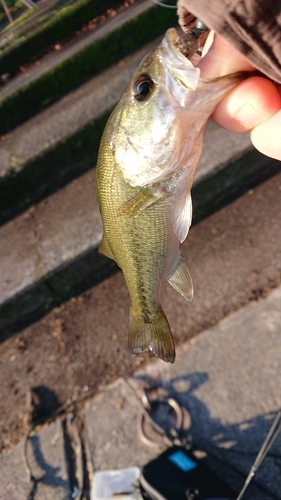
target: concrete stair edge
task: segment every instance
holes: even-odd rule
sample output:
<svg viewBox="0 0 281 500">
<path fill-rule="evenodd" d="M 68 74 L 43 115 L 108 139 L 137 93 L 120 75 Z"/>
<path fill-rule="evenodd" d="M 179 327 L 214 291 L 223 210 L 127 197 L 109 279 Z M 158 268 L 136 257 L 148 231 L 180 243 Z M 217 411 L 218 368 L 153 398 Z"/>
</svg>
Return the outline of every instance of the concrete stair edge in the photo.
<svg viewBox="0 0 281 500">
<path fill-rule="evenodd" d="M 77 215 L 77 209 L 73 208 L 74 216 L 70 215 L 69 226 L 65 228 L 65 222 L 56 207 L 49 213 L 47 209 L 42 216 L 43 227 L 41 238 L 38 229 L 39 238 L 38 248 L 28 254 L 34 268 L 34 272 L 27 283 L 0 301 L 0 332 L 5 336 L 38 318 L 54 307 L 60 304 L 104 279 L 118 269 L 116 264 L 98 253 L 98 245 L 101 238 L 102 228 L 97 202 L 95 198 L 95 170 L 93 169 L 60 192 L 54 194 L 50 199 L 64 196 L 68 198 L 68 203 L 72 205 L 75 195 L 75 184 L 79 185 L 80 181 L 87 185 L 89 193 L 85 195 L 82 185 L 82 210 L 87 206 L 86 219 Z M 280 171 L 280 162 L 275 161 L 260 154 L 252 148 L 247 148 L 244 152 L 206 173 L 198 172 L 197 179 L 192 190 L 194 212 L 193 224 L 197 223 L 239 195 L 244 193 L 259 182 Z M 61 224 L 61 229 L 55 233 L 47 229 L 47 238 L 44 234 L 44 222 L 54 219 L 54 224 Z M 9 224 L 13 225 L 20 224 L 27 214 L 23 214 L 0 229 L 0 237 L 3 242 L 1 231 L 9 229 Z M 24 267 L 16 262 L 14 266 L 11 258 L 11 267 L 10 276 L 13 280 L 14 269 L 24 272 Z M 62 197 L 56 202 L 56 206 L 64 206 L 69 216 L 69 207 Z M 40 206 L 46 202 L 40 202 L 39 211 L 45 209 Z M 38 264 L 38 251 L 42 254 Z M 0 269 L 5 265 L 0 259 Z M 5 279 L 2 287 L 5 291 Z M 87 205 L 87 195 L 90 201 Z M 37 227 L 41 227 L 37 220 Z M 29 253 L 27 248 L 24 254 Z M 2 270 L 5 278 L 5 269 Z M 71 193 L 66 191 L 72 189 Z"/>
</svg>

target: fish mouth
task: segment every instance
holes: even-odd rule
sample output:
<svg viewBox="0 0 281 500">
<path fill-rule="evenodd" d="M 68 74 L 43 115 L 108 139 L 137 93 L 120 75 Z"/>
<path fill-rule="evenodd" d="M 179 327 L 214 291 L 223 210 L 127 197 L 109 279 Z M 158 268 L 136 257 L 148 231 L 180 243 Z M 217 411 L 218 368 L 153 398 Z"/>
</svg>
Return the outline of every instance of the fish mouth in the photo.
<svg viewBox="0 0 281 500">
<path fill-rule="evenodd" d="M 190 60 L 190 54 L 193 54 L 197 49 L 197 42 L 191 34 L 181 37 L 175 28 L 170 28 L 166 33 L 161 45 L 161 57 L 163 64 L 167 70 L 167 72 L 173 77 L 169 81 L 169 87 L 171 90 L 174 86 L 173 94 L 178 96 L 179 102 L 185 99 L 185 94 L 179 96 L 179 89 L 181 88 L 185 91 L 193 91 L 197 88 L 200 74 L 200 69 L 193 66 L 192 62 Z M 173 80 L 178 84 L 175 87 Z M 194 44 L 196 41 L 196 48 Z"/>
<path fill-rule="evenodd" d="M 185 59 L 190 59 L 198 49 L 198 36 L 192 31 L 187 32 L 180 36 L 175 28 L 170 28 L 166 33 L 166 39 L 169 47 L 174 54 L 178 57 L 182 57 Z"/>
</svg>

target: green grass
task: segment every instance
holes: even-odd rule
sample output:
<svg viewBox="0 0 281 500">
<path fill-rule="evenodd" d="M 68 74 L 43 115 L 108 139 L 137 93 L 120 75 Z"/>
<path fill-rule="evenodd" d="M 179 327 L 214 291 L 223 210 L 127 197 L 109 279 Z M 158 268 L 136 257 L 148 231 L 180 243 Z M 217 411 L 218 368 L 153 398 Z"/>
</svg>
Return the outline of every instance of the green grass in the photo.
<svg viewBox="0 0 281 500">
<path fill-rule="evenodd" d="M 27 8 L 23 3 L 18 0 L 5 0 L 5 2 L 7 6 L 12 17 L 13 18 L 18 12 L 18 11 L 26 9 L 27 11 Z M 7 20 L 7 17 L 3 7 L 2 8 L 2 4 L 0 7 L 0 23 L 1 23 Z M 8 27 L 14 25 L 14 21 L 13 23 L 9 23 Z M 36 0 L 32 0 L 35 1 L 36 3 Z"/>
</svg>

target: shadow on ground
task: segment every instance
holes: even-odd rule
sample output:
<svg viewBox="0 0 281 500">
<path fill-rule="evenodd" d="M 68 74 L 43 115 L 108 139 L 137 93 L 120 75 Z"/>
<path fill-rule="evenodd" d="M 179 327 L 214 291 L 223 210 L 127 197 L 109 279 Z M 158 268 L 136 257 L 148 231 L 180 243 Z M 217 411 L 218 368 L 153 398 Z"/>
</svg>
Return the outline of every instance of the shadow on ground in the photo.
<svg viewBox="0 0 281 500">
<path fill-rule="evenodd" d="M 183 437 L 189 437 L 193 449 L 198 449 L 207 453 L 208 457 L 207 461 L 208 465 L 224 478 L 222 463 L 238 476 L 244 481 L 275 419 L 277 412 L 265 413 L 254 418 L 236 423 L 225 425 L 220 418 L 213 418 L 208 408 L 196 395 L 196 391 L 207 382 L 209 374 L 202 372 L 184 375 L 161 383 L 160 387 L 170 397 L 175 399 L 189 415 L 189 428 L 183 432 Z M 280 500 L 281 482 L 281 455 L 280 451 L 281 439 L 281 434 L 275 442 L 255 476 L 253 483 L 257 485 L 261 490 L 270 495 L 274 494 Z M 167 408 L 155 410 L 153 417 L 167 431 L 172 426 L 166 423 L 171 420 L 171 411 L 168 415 Z M 141 381 L 148 387 L 152 387 L 152 393 L 155 388 L 155 381 L 149 377 L 140 376 Z M 249 489 L 249 496 L 245 495 L 245 500 L 252 497 L 252 485 Z M 236 492 L 238 484 L 230 484 Z M 156 385 L 159 387 L 159 380 Z"/>
</svg>

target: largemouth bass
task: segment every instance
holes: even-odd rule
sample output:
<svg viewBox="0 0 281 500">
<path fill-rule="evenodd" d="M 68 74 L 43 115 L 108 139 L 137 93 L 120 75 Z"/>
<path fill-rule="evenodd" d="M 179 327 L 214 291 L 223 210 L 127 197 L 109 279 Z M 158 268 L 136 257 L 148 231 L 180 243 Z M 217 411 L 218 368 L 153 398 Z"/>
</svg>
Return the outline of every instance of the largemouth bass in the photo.
<svg viewBox="0 0 281 500">
<path fill-rule="evenodd" d="M 97 169 L 97 192 L 104 230 L 99 251 L 114 260 L 122 270 L 129 290 L 131 301 L 129 328 L 129 345 L 133 354 L 150 350 L 165 361 L 173 362 L 175 358 L 174 342 L 167 319 L 162 309 L 160 299 L 161 284 L 165 278 L 182 296 L 191 302 L 193 295 L 193 285 L 187 266 L 179 249 L 179 243 L 184 241 L 188 233 L 192 217 L 191 189 L 201 152 L 204 127 L 209 116 L 218 102 L 237 81 L 235 76 L 206 81 L 200 79 L 200 70 L 192 65 L 179 49 L 179 37 L 175 29 L 170 29 L 157 49 L 144 58 L 127 89 L 112 113 L 105 128 L 100 145 Z"/>
</svg>

